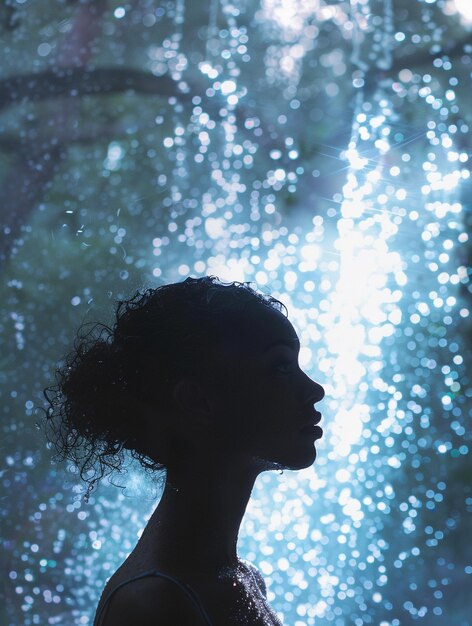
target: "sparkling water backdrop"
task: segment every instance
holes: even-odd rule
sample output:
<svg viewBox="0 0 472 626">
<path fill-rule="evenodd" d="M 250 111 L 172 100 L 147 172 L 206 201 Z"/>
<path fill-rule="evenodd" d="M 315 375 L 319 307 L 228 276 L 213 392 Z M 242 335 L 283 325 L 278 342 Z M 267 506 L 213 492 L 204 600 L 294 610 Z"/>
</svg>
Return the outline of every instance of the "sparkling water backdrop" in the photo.
<svg viewBox="0 0 472 626">
<path fill-rule="evenodd" d="M 470 425 L 472 417 L 470 279 L 472 4 L 467 0 L 259 0 L 197 2 L 140 0 L 133 2 L 7 0 L 0 14 L 3 50 L 0 79 L 1 349 L 0 391 L 2 418 L 2 594 L 0 626 L 41 624 L 90 625 L 103 584 L 133 548 L 155 504 L 159 489 L 133 464 L 125 474 L 97 488 L 86 504 L 75 468 L 50 464 L 51 454 L 36 427 L 44 387 L 51 382 L 56 363 L 70 349 L 75 331 L 82 321 L 111 320 L 115 300 L 140 288 L 213 273 L 224 280 L 249 281 L 284 302 L 301 340 L 300 365 L 327 389 L 322 406 L 324 435 L 314 467 L 299 472 L 267 473 L 258 478 L 241 530 L 240 555 L 255 563 L 267 578 L 270 601 L 286 626 L 405 626 L 415 623 L 442 626 L 470 626 L 472 474 Z"/>
</svg>

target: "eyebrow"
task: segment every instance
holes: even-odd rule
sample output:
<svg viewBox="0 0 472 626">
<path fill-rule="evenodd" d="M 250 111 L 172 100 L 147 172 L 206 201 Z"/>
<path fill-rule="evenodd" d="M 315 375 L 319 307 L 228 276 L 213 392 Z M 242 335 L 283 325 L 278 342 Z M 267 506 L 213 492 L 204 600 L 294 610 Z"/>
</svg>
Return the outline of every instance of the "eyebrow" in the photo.
<svg viewBox="0 0 472 626">
<path fill-rule="evenodd" d="M 298 338 L 293 338 L 295 339 L 287 340 L 277 340 L 271 343 L 267 346 L 266 345 L 265 351 L 267 351 L 272 348 L 278 345 L 284 345 L 293 349 L 299 349 L 300 347 L 300 343 Z"/>
</svg>

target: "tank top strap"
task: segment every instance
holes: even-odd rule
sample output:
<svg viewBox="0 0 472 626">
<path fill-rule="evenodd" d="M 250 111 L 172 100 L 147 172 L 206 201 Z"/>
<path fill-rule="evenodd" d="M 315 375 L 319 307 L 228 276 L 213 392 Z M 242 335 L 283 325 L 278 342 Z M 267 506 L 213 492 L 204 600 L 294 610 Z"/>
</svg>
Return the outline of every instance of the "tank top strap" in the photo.
<svg viewBox="0 0 472 626">
<path fill-rule="evenodd" d="M 149 571 L 126 580 L 115 587 L 107 596 L 100 610 L 97 615 L 96 626 L 101 626 L 101 621 L 104 615 L 105 610 L 112 597 L 119 589 L 128 584 L 137 580 L 147 577 L 157 577 L 165 579 L 174 583 L 183 591 L 191 601 L 195 608 L 202 618 L 207 626 L 212 626 L 211 622 L 196 592 L 187 584 L 174 577 L 156 570 L 151 570 Z"/>
</svg>

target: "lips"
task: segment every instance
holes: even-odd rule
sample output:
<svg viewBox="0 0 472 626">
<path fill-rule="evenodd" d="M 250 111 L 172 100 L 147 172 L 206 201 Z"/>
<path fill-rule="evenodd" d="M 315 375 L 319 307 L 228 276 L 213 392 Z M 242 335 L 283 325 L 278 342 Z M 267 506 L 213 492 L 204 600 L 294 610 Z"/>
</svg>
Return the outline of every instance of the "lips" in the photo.
<svg viewBox="0 0 472 626">
<path fill-rule="evenodd" d="M 316 426 L 320 421 L 322 416 L 320 412 L 315 411 L 310 414 L 310 419 L 305 424 L 302 428 L 304 428 L 308 426 Z"/>
<path fill-rule="evenodd" d="M 323 431 L 319 426 L 312 424 L 311 424 L 304 427 L 300 430 L 300 435 L 304 436 L 305 437 L 307 436 L 313 439 L 320 439 L 323 435 Z"/>
</svg>

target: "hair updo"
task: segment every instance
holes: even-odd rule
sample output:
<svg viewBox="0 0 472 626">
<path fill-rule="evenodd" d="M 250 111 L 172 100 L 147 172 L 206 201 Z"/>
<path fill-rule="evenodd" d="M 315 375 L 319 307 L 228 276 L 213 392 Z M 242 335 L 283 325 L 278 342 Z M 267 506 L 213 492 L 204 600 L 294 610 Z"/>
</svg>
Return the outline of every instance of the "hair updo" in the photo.
<svg viewBox="0 0 472 626">
<path fill-rule="evenodd" d="M 250 305 L 259 304 L 286 313 L 286 307 L 272 296 L 260 293 L 250 287 L 250 283 L 224 283 L 213 275 L 200 278 L 188 278 L 184 281 L 139 291 L 131 299 L 118 301 L 115 323 L 111 328 L 101 323 L 81 326 L 71 352 L 56 373 L 56 384 L 44 390 L 47 406 L 43 425 L 48 442 L 55 452 L 54 459 L 71 461 L 88 487 L 87 496 L 98 481 L 114 472 L 123 470 L 126 458 L 126 451 L 146 469 L 154 472 L 165 469 L 165 464 L 149 457 L 139 444 L 137 436 L 142 418 L 138 407 L 144 402 L 152 404 L 157 416 L 170 402 L 171 382 L 180 376 L 197 372 L 211 349 L 220 341 L 230 337 L 234 322 Z"/>
</svg>

